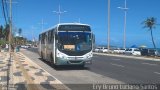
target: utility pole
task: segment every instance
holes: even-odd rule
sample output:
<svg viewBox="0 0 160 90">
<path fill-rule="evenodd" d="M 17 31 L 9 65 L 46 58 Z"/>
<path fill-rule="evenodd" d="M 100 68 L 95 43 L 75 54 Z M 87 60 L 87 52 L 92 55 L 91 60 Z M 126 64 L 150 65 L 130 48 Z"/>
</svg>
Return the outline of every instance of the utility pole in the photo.
<svg viewBox="0 0 160 90">
<path fill-rule="evenodd" d="M 9 39 L 9 53 L 11 53 L 11 46 L 12 34 L 12 0 L 10 0 L 9 4 L 10 2 L 10 18 L 9 22 L 10 26 Z"/>
<path fill-rule="evenodd" d="M 12 0 L 11 0 L 7 3 L 9 3 L 10 12 L 9 10 L 10 13 L 9 18 L 10 16 L 9 20 L 9 24 L 10 28 L 9 33 L 9 51 L 11 54 L 11 47 L 12 35 L 12 3 L 18 3 L 16 2 L 12 2 Z"/>
<path fill-rule="evenodd" d="M 118 7 L 119 9 L 124 10 L 124 33 L 123 40 L 124 40 L 123 44 L 123 48 L 126 48 L 126 22 L 127 10 L 130 8 L 127 8 L 127 5 L 126 0 L 125 0 L 124 5 L 124 7 Z"/>
<path fill-rule="evenodd" d="M 58 22 L 60 25 L 61 14 L 68 12 L 66 11 L 61 11 L 60 4 L 59 7 L 58 11 L 52 11 L 57 14 L 58 14 L 59 19 L 58 17 Z"/>
<path fill-rule="evenodd" d="M 108 44 L 108 50 L 110 50 L 110 0 L 108 0 L 108 42 L 107 40 Z"/>
<path fill-rule="evenodd" d="M 32 33 L 32 39 L 34 40 L 32 40 L 34 43 L 35 39 L 33 31 L 37 28 L 33 26 L 31 27 Z"/>
</svg>

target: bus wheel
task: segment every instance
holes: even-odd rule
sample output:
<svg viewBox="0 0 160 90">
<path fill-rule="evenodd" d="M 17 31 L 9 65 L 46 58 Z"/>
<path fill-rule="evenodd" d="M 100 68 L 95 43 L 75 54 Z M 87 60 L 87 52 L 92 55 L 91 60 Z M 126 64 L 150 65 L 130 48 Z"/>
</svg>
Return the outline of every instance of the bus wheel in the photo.
<svg viewBox="0 0 160 90">
<path fill-rule="evenodd" d="M 57 69 L 58 69 L 62 66 L 54 64 L 54 68 Z"/>
<path fill-rule="evenodd" d="M 53 63 L 53 57 L 51 52 L 50 57 L 50 58 Z"/>
<path fill-rule="evenodd" d="M 85 64 L 83 64 L 78 66 L 81 68 L 84 68 L 85 66 Z"/>
<path fill-rule="evenodd" d="M 54 63 L 52 53 L 50 55 L 50 61 L 52 66 L 54 66 Z"/>
</svg>

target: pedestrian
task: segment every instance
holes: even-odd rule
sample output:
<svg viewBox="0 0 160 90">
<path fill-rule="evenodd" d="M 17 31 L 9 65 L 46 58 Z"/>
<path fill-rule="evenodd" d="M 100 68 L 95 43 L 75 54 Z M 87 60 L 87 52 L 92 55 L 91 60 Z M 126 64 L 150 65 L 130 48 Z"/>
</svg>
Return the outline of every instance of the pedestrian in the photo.
<svg viewBox="0 0 160 90">
<path fill-rule="evenodd" d="M 1 44 L 0 47 L 0 51 L 1 53 L 2 46 Z"/>
<path fill-rule="evenodd" d="M 9 49 L 9 45 L 7 43 L 5 47 L 6 51 L 10 50 Z"/>
</svg>

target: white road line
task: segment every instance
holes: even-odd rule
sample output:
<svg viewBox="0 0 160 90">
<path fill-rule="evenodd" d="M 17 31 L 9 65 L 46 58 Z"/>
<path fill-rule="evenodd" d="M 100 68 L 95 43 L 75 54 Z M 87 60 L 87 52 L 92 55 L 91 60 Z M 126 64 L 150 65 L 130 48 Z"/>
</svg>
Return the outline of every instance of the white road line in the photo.
<svg viewBox="0 0 160 90">
<path fill-rule="evenodd" d="M 120 59 L 113 58 L 112 60 L 119 61 L 117 60 L 122 60 Z"/>
<path fill-rule="evenodd" d="M 153 66 L 157 66 L 157 64 L 153 64 L 147 63 L 141 63 L 144 64 Z"/>
<path fill-rule="evenodd" d="M 156 74 L 160 75 L 160 73 L 158 72 L 153 72 Z"/>
<path fill-rule="evenodd" d="M 111 63 L 110 62 L 111 65 L 119 67 L 125 67 L 125 66 L 117 64 Z"/>
</svg>

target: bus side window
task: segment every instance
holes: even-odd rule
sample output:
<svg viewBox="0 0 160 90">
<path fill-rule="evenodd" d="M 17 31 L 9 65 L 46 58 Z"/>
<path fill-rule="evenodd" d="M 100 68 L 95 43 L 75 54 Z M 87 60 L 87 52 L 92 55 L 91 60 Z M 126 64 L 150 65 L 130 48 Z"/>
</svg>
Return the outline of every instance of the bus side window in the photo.
<svg viewBox="0 0 160 90">
<path fill-rule="evenodd" d="M 41 43 L 44 44 L 45 36 L 45 34 L 43 32 L 42 36 L 41 40 L 42 39 Z"/>
<path fill-rule="evenodd" d="M 54 33 L 52 31 L 51 39 L 51 43 L 54 43 Z"/>
<path fill-rule="evenodd" d="M 55 40 L 59 39 L 58 38 L 58 35 L 56 33 L 55 35 Z"/>
</svg>

